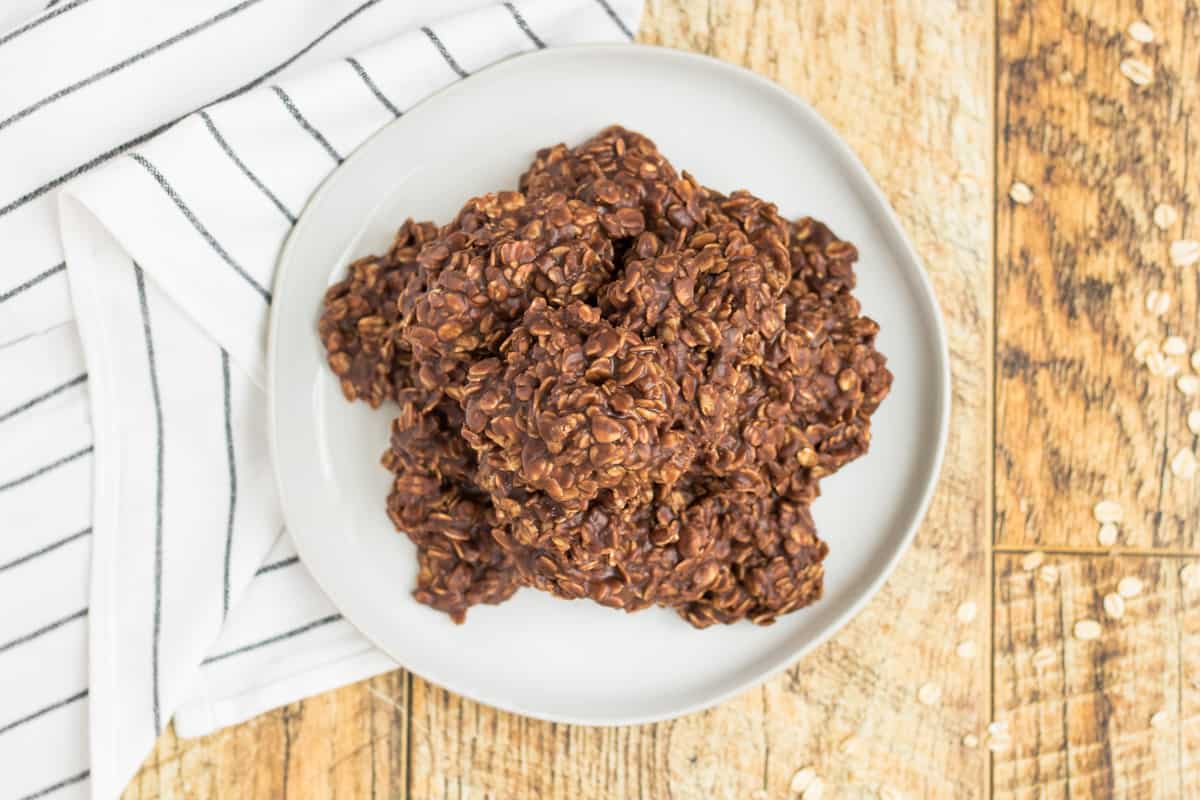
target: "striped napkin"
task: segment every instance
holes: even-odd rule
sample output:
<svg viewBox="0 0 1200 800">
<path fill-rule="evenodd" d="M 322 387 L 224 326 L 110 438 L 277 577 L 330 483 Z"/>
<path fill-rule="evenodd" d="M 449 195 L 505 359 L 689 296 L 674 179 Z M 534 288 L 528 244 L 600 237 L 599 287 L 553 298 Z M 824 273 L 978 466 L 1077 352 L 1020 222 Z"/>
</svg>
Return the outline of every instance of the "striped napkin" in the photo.
<svg viewBox="0 0 1200 800">
<path fill-rule="evenodd" d="M 117 796 L 170 720 L 182 736 L 201 735 L 288 702 L 396 667 L 341 618 L 299 563 L 278 509 L 265 434 L 265 332 L 277 253 L 314 189 L 362 142 L 432 92 L 512 54 L 550 46 L 631 39 L 641 12 L 641 0 L 438 0 L 192 0 L 63 0 L 34 16 L 4 17 L 12 26 L 0 42 L 0 603 L 0 798 Z"/>
</svg>

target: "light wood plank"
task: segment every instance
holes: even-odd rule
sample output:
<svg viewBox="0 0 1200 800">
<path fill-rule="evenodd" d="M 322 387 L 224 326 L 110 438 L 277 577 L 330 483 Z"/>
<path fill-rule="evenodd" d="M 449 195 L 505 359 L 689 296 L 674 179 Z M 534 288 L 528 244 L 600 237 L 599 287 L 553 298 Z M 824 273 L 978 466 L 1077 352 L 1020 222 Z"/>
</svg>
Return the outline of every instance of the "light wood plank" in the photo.
<svg viewBox="0 0 1200 800">
<path fill-rule="evenodd" d="M 995 758 L 995 797 L 1111 797 L 1154 798 L 1195 797 L 1200 785 L 1200 761 L 1195 756 L 1200 717 L 1195 671 L 1200 653 L 1200 630 L 1194 620 L 1200 594 L 1195 588 L 1183 592 L 1178 572 L 1184 561 L 1168 557 L 1070 557 L 1049 560 L 1058 568 L 1058 581 L 1051 583 L 1023 569 L 1018 555 L 996 557 L 996 718 L 1009 721 L 1013 747 Z M 1144 585 L 1140 595 L 1125 599 L 1124 615 L 1117 620 L 1104 613 L 1103 598 L 1126 576 L 1136 576 Z M 1077 621 L 1087 619 L 1101 621 L 1104 630 L 1098 640 L 1082 641 L 1073 633 Z M 1150 721 L 1157 711 L 1165 715 L 1157 728 Z"/>
<path fill-rule="evenodd" d="M 977 2 L 954 9 L 940 3 L 907 0 L 883 12 L 874 5 L 768 0 L 759 3 L 650 0 L 643 26 L 643 41 L 709 53 L 767 74 L 810 101 L 850 141 L 894 203 L 935 280 L 951 337 L 955 374 L 953 434 L 937 499 L 913 549 L 882 593 L 856 621 L 823 648 L 770 683 L 708 712 L 659 725 L 607 730 L 550 725 L 502 714 L 414 679 L 411 797 L 500 798 L 751 798 L 759 789 L 783 798 L 794 770 L 813 764 L 827 780 L 827 796 L 869 796 L 885 784 L 915 797 L 981 798 L 987 790 L 987 755 L 961 747 L 961 736 L 985 724 L 988 714 L 987 537 L 990 526 L 990 332 L 992 322 L 989 223 L 991 215 L 991 4 Z M 926 680 L 942 687 L 942 703 L 930 709 L 917 703 L 916 692 Z M 953 611 L 967 598 L 979 604 L 980 616 L 970 627 L 957 624 Z M 977 641 L 978 658 L 967 662 L 954 655 L 957 642 Z M 841 743 L 853 734 L 859 742 L 843 752 Z"/>
<path fill-rule="evenodd" d="M 154 798 L 245 798 L 249 799 L 406 797 L 408 675 L 401 670 L 293 704 L 203 738 L 187 740 L 177 738 L 171 730 L 164 734 L 123 796 L 128 800 L 150 800 Z"/>
<path fill-rule="evenodd" d="M 1199 404 L 1176 389 L 1173 381 L 1150 375 L 1132 356 L 1139 340 L 1181 335 L 1194 350 L 1197 340 L 1197 269 L 1172 267 L 1167 254 L 1171 240 L 1195 236 L 1197 133 L 1190 129 L 1200 100 L 1196 76 L 1200 66 L 1195 17 L 1170 0 L 1040 3 L 1001 0 L 999 28 L 998 188 L 997 487 L 998 544 L 1095 547 L 1098 527 L 1092 516 L 1093 504 L 1105 497 L 1122 502 L 1126 513 L 1120 543 L 1132 547 L 1172 550 L 1200 548 L 1194 514 L 1200 497 L 1195 479 L 1176 479 L 1167 466 L 1179 448 L 1195 448 L 1195 438 L 1184 425 L 1187 412 Z M 1138 58 L 1154 69 L 1152 84 L 1137 87 L 1119 70 L 1122 60 Z M 1154 288 L 1168 291 L 1173 301 L 1161 319 L 1146 311 L 1146 294 Z M 1126 33 L 1128 25 L 1141 17 L 1156 32 L 1153 44 L 1139 44 Z M 1156 204 L 1173 204 L 1180 218 L 1164 232 L 1152 223 Z M 1015 180 L 1033 187 L 1033 202 L 1020 206 L 1006 196 Z"/>
</svg>

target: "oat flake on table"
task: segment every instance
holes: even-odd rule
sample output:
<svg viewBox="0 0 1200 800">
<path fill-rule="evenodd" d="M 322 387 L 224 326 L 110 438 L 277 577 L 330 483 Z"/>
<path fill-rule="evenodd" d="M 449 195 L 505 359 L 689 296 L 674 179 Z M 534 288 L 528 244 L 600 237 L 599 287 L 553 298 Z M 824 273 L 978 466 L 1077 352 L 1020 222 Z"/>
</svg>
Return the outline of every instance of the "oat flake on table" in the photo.
<svg viewBox="0 0 1200 800">
<path fill-rule="evenodd" d="M 1106 547 L 1110 547 L 1116 543 L 1118 536 L 1119 530 L 1115 524 L 1111 523 L 1106 523 L 1100 526 L 1097 537 L 1099 544 Z"/>
<path fill-rule="evenodd" d="M 1200 435 L 1200 409 L 1196 409 L 1189 412 L 1187 419 L 1187 426 L 1190 432 L 1196 435 Z"/>
<path fill-rule="evenodd" d="M 1119 619 L 1123 617 L 1125 612 L 1125 603 L 1124 599 L 1120 594 L 1114 593 L 1110 593 L 1105 596 L 1103 600 L 1103 605 L 1106 613 L 1110 618 Z"/>
<path fill-rule="evenodd" d="M 1050 648 L 1043 648 L 1035 652 L 1032 658 L 1032 664 L 1036 670 L 1041 670 L 1054 664 L 1057 659 L 1055 652 Z"/>
<path fill-rule="evenodd" d="M 976 653 L 976 646 L 974 642 L 967 640 L 959 643 L 956 648 L 956 653 L 960 658 L 967 659 L 973 659 Z"/>
<path fill-rule="evenodd" d="M 1039 578 L 1045 583 L 1049 585 L 1053 585 L 1057 582 L 1059 575 L 1058 569 L 1052 564 L 1044 564 L 1039 571 Z"/>
<path fill-rule="evenodd" d="M 1150 723 L 1153 728 L 1160 730 L 1164 730 L 1168 728 L 1169 716 L 1165 710 L 1160 710 L 1151 715 L 1150 719 Z"/>
<path fill-rule="evenodd" d="M 817 778 L 816 771 L 813 767 L 805 767 L 798 770 L 793 774 L 789 787 L 792 793 L 797 794 L 804 792 L 813 782 Z"/>
<path fill-rule="evenodd" d="M 1137 20 L 1130 24 L 1127 29 L 1128 34 L 1134 41 L 1145 44 L 1153 42 L 1155 37 L 1153 29 L 1143 20 Z"/>
<path fill-rule="evenodd" d="M 1156 289 L 1148 292 L 1146 298 L 1145 304 L 1148 311 L 1155 316 L 1163 316 L 1169 309 L 1171 300 L 1170 296 L 1167 292 Z"/>
<path fill-rule="evenodd" d="M 1177 379 L 1176 385 L 1179 391 L 1186 396 L 1194 396 L 1200 392 L 1200 376 L 1184 374 Z"/>
<path fill-rule="evenodd" d="M 1099 638 L 1102 632 L 1102 626 L 1098 621 L 1090 619 L 1084 619 L 1076 622 L 1073 628 L 1075 638 L 1084 641 L 1090 641 Z"/>
<path fill-rule="evenodd" d="M 1169 253 L 1171 262 L 1175 267 L 1185 267 L 1196 263 L 1200 258 L 1200 243 L 1195 240 L 1177 240 L 1170 245 Z"/>
<path fill-rule="evenodd" d="M 976 748 L 979 744 L 979 740 L 977 736 L 973 734 L 965 734 L 962 740 L 963 746 L 972 749 Z"/>
<path fill-rule="evenodd" d="M 941 690 L 939 686 L 933 683 L 926 683 L 919 688 L 918 693 L 918 699 L 921 704 L 928 706 L 933 706 L 940 702 L 941 696 Z"/>
<path fill-rule="evenodd" d="M 1168 364 L 1166 357 L 1161 351 L 1156 351 L 1150 353 L 1145 360 L 1145 366 L 1152 375 L 1160 376 L 1165 374 Z"/>
<path fill-rule="evenodd" d="M 1162 230 L 1166 230 L 1177 221 L 1177 213 L 1173 206 L 1166 204 L 1160 204 L 1153 210 L 1153 220 L 1155 225 Z"/>
<path fill-rule="evenodd" d="M 1161 352 L 1169 356 L 1177 356 L 1185 354 L 1188 349 L 1186 341 L 1181 337 L 1177 335 L 1173 335 L 1165 338 L 1161 345 Z"/>
<path fill-rule="evenodd" d="M 1122 74 L 1134 84 L 1138 86 L 1145 86 L 1152 82 L 1153 78 L 1153 71 L 1150 65 L 1138 59 L 1129 58 L 1120 62 L 1119 68 Z"/>
<path fill-rule="evenodd" d="M 1141 364 L 1145 364 L 1150 355 L 1158 351 L 1158 344 L 1152 340 L 1147 338 L 1142 340 L 1135 346 L 1134 353 L 1134 357 L 1137 363 Z"/>
<path fill-rule="evenodd" d="M 1195 476 L 1198 467 L 1197 460 L 1193 452 L 1188 448 L 1181 448 L 1171 460 L 1170 469 L 1175 476 L 1184 479 L 1189 479 Z"/>
<path fill-rule="evenodd" d="M 1127 576 L 1118 581 L 1118 591 L 1121 596 L 1125 598 L 1132 598 L 1138 596 L 1143 591 L 1143 584 L 1141 580 L 1135 576 Z"/>
<path fill-rule="evenodd" d="M 1011 185 L 1009 195 L 1011 200 L 1018 204 L 1025 205 L 1030 203 L 1033 198 L 1033 191 L 1027 184 L 1017 181 Z"/>
<path fill-rule="evenodd" d="M 956 614 L 959 621 L 965 624 L 972 622 L 975 618 L 977 613 L 977 605 L 972 601 L 968 601 L 961 604 L 958 608 Z"/>
</svg>

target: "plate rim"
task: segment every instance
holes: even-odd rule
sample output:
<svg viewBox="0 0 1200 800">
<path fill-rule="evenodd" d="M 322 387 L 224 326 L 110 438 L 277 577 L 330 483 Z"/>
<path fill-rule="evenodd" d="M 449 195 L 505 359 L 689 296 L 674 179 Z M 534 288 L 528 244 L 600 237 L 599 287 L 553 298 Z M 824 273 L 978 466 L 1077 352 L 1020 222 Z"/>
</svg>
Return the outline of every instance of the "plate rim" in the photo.
<svg viewBox="0 0 1200 800">
<path fill-rule="evenodd" d="M 400 667 L 430 683 L 487 706 L 534 719 L 590 727 L 612 727 L 654 723 L 704 711 L 757 686 L 813 652 L 858 616 L 892 575 L 926 517 L 942 475 L 952 413 L 952 370 L 944 318 L 930 275 L 888 199 L 856 153 L 831 124 L 800 96 L 792 93 L 774 81 L 747 68 L 708 55 L 664 46 L 635 43 L 591 43 L 550 47 L 506 57 L 428 95 L 401 116 L 374 132 L 325 177 L 306 201 L 277 258 L 272 290 L 277 297 L 302 231 L 314 224 L 310 211 L 330 192 L 335 179 L 347 165 L 362 157 L 369 144 L 394 126 L 406 124 L 411 114 L 435 98 L 454 92 L 463 84 L 527 60 L 547 60 L 589 54 L 629 54 L 632 47 L 643 57 L 689 62 L 720 70 L 750 82 L 791 106 L 809 121 L 843 160 L 880 210 L 889 234 L 916 280 L 915 286 L 933 312 L 931 321 L 937 379 L 936 445 L 931 465 L 920 487 L 919 497 L 903 534 L 873 578 L 858 593 L 856 597 L 816 635 L 796 647 L 781 648 L 782 654 L 765 657 L 762 666 L 723 690 L 705 694 L 700 700 L 656 713 L 622 715 L 597 719 L 571 714 L 541 713 L 507 701 L 481 697 L 470 687 L 436 680 L 413 669 L 356 623 L 330 591 L 317 563 L 303 537 L 292 536 L 298 554 L 314 581 L 345 620 Z M 271 468 L 285 526 L 290 529 L 283 474 L 279 465 L 278 343 L 284 304 L 272 303 L 269 316 L 267 350 L 267 427 Z"/>
</svg>

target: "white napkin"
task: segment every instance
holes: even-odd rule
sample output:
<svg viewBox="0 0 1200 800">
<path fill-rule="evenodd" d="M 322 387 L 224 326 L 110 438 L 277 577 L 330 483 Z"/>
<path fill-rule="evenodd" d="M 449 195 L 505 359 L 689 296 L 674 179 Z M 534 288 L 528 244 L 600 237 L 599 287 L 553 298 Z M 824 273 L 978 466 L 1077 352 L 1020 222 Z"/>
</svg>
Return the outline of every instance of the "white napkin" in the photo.
<svg viewBox="0 0 1200 800">
<path fill-rule="evenodd" d="M 0 441 L 0 696 L 0 797 L 115 796 L 172 716 L 181 735 L 200 735 L 269 708 L 395 667 L 342 620 L 294 557 L 275 497 L 265 437 L 264 334 L 277 252 L 312 191 L 356 146 L 434 90 L 516 52 L 577 42 L 627 40 L 640 17 L 641 0 L 527 0 L 523 2 L 356 0 L 207 0 L 182 4 L 105 0 L 68 0 L 0 36 L 0 346 Z"/>
</svg>

